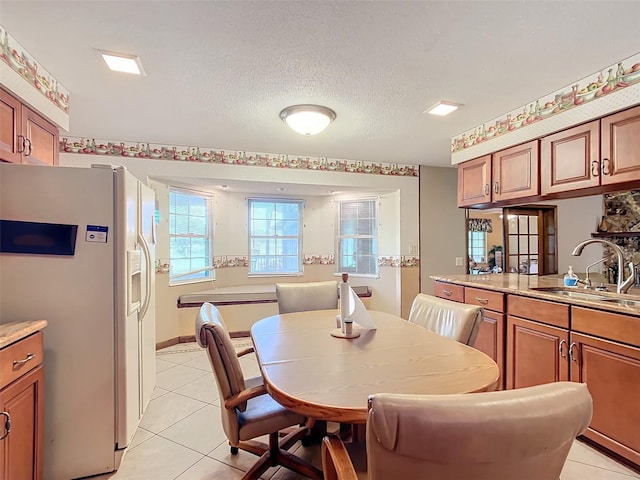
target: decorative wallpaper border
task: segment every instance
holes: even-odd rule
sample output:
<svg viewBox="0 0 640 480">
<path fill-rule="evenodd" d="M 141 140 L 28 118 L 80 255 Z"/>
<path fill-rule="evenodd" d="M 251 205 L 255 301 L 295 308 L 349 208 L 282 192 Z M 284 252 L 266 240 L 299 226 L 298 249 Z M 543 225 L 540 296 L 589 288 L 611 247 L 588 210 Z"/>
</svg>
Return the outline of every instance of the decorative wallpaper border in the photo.
<svg viewBox="0 0 640 480">
<path fill-rule="evenodd" d="M 419 165 L 407 165 L 396 163 L 379 163 L 320 157 L 299 156 L 283 154 L 249 152 L 234 150 L 230 151 L 218 150 L 207 147 L 179 147 L 160 144 L 89 139 L 78 137 L 63 137 L 60 141 L 60 152 L 76 154 L 89 154 L 109 156 L 134 157 L 143 159 L 198 162 L 217 164 L 239 165 L 307 170 L 330 171 L 352 173 L 419 177 Z"/>
<path fill-rule="evenodd" d="M 400 268 L 415 267 L 419 266 L 419 256 L 380 256 L 378 259 L 378 267 L 389 267 Z M 247 256 L 214 256 L 214 260 L 213 265 L 215 269 L 232 268 L 242 267 L 247 269 L 249 266 Z M 304 255 L 303 265 L 335 265 L 334 254 L 328 254 L 326 255 Z M 157 259 L 155 268 L 156 274 L 168 274 L 170 270 L 170 266 L 169 259 Z"/>
<path fill-rule="evenodd" d="M 484 142 L 491 140 L 546 119 L 550 117 L 579 107 L 640 82 L 640 52 L 630 57 L 558 90 L 548 95 L 541 97 L 506 114 L 488 121 L 453 138 L 451 142 L 451 154 L 463 151 Z"/>
<path fill-rule="evenodd" d="M 0 25 L 0 59 L 6 63 L 9 67 L 17 73 L 36 90 L 39 92 L 64 113 L 69 114 L 69 107 L 70 95 L 68 90 L 59 82 L 45 69 Z"/>
</svg>

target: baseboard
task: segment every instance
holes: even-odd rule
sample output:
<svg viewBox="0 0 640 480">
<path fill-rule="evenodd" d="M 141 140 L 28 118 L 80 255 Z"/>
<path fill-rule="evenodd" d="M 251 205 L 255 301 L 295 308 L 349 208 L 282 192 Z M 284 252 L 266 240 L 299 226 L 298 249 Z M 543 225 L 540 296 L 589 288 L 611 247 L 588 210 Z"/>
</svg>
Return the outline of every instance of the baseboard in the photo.
<svg viewBox="0 0 640 480">
<path fill-rule="evenodd" d="M 156 343 L 156 350 L 160 350 L 181 343 L 190 343 L 195 342 L 195 335 L 191 335 L 187 336 L 181 336 L 166 340 Z M 229 334 L 231 338 L 250 337 L 250 331 L 237 331 L 235 332 L 230 332 Z"/>
<path fill-rule="evenodd" d="M 188 336 L 181 336 L 166 340 L 156 343 L 156 350 L 160 350 L 180 343 L 188 343 L 195 342 L 195 335 Z"/>
</svg>

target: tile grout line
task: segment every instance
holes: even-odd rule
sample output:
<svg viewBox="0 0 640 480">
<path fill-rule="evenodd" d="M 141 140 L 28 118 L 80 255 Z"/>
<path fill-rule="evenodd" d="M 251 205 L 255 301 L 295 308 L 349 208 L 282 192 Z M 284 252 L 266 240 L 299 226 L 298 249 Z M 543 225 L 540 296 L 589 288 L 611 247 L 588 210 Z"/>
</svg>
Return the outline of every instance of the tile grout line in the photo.
<svg viewBox="0 0 640 480">
<path fill-rule="evenodd" d="M 622 472 L 597 465 L 590 463 L 585 463 L 584 461 L 580 461 L 571 459 L 567 459 L 565 463 L 570 462 L 576 463 L 598 469 L 617 474 L 622 475 L 628 476 L 630 478 L 640 478 L 640 475 L 635 473 L 636 472 L 630 471 L 633 473 Z M 624 464 L 620 463 L 620 465 L 628 469 Z"/>
</svg>

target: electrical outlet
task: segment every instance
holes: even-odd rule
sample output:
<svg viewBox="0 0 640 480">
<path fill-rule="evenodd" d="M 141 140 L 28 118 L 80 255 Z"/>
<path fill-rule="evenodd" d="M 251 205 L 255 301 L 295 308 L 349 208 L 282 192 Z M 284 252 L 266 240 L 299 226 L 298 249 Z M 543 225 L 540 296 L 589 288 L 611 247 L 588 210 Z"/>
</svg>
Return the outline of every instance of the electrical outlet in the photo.
<svg viewBox="0 0 640 480">
<path fill-rule="evenodd" d="M 418 253 L 418 245 L 416 244 L 410 244 L 409 247 L 409 254 L 412 255 L 417 255 Z"/>
<path fill-rule="evenodd" d="M 463 257 L 456 257 L 455 260 L 455 265 L 458 266 L 463 266 Z"/>
</svg>

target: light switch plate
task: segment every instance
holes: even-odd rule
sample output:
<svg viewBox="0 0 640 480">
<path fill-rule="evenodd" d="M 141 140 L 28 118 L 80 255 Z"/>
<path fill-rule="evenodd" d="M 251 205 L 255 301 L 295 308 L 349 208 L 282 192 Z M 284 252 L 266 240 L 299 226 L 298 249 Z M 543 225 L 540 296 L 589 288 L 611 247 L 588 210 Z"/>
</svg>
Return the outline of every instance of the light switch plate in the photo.
<svg viewBox="0 0 640 480">
<path fill-rule="evenodd" d="M 463 257 L 456 257 L 455 260 L 455 265 L 458 266 L 463 266 Z"/>
</svg>

